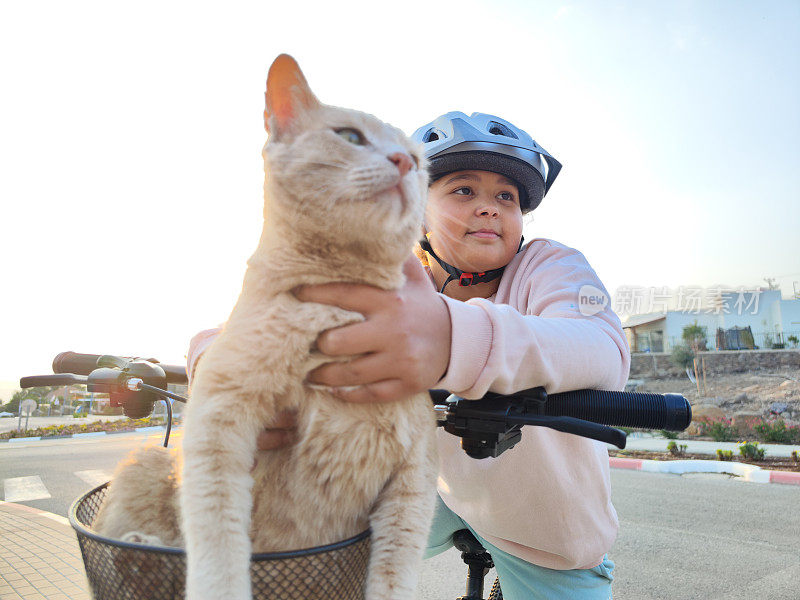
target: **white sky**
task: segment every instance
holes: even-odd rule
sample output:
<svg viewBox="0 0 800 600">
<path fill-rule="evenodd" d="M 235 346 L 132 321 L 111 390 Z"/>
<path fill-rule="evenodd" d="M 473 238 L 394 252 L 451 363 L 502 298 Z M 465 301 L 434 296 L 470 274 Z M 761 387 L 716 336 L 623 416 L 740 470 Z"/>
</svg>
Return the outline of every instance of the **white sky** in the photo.
<svg viewBox="0 0 800 600">
<path fill-rule="evenodd" d="M 263 89 L 268 65 L 281 51 L 295 55 L 320 100 L 369 112 L 408 131 L 449 110 L 490 112 L 520 125 L 564 164 L 564 169 L 525 235 L 551 237 L 583 251 L 611 292 L 619 286 L 758 285 L 764 276 L 777 277 L 786 295 L 800 278 L 800 3 L 795 1 L 611 2 L 370 2 L 286 3 L 277 9 L 264 2 L 162 2 L 6 2 L 0 14 L 0 277 L 0 381 L 50 371 L 51 357 L 63 350 L 155 356 L 166 362 L 181 362 L 191 335 L 226 318 L 239 292 L 246 260 L 256 245 L 261 223 Z"/>
</svg>

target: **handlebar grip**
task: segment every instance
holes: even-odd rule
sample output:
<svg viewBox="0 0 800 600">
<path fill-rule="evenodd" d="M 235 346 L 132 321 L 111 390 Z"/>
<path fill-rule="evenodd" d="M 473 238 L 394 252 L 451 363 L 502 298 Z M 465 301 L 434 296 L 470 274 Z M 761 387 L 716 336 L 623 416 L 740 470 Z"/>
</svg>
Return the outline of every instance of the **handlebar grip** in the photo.
<svg viewBox="0 0 800 600">
<path fill-rule="evenodd" d="M 691 405 L 681 394 L 664 394 L 594 390 L 579 390 L 571 392 L 548 394 L 543 414 L 557 416 L 568 416 L 609 426 L 681 431 L 690 425 L 692 416 Z"/>
<path fill-rule="evenodd" d="M 68 351 L 60 353 L 56 356 L 53 362 L 53 369 L 54 373 L 71 373 L 81 375 L 88 375 L 97 368 L 97 361 L 101 355 L 77 353 Z M 167 383 L 186 384 L 188 380 L 185 366 L 179 365 L 170 365 L 159 363 L 157 364 L 165 371 Z"/>
<path fill-rule="evenodd" d="M 84 354 L 68 351 L 59 353 L 54 360 L 52 366 L 54 373 L 71 373 L 81 375 L 87 375 L 97 368 L 97 360 L 101 355 Z"/>
<path fill-rule="evenodd" d="M 186 369 L 186 367 L 182 365 L 171 365 L 160 363 L 157 364 L 164 370 L 166 377 L 168 383 L 180 384 L 184 385 L 188 383 L 188 379 Z"/>
</svg>

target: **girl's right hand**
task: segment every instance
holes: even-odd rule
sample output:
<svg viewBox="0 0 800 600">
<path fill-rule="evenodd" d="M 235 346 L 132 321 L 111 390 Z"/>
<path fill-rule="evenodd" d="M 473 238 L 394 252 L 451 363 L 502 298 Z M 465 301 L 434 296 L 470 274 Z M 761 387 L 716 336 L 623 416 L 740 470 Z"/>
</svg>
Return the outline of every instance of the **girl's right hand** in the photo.
<svg viewBox="0 0 800 600">
<path fill-rule="evenodd" d="M 265 451 L 274 450 L 291 444 L 295 440 L 297 422 L 296 421 L 296 411 L 281 411 L 276 417 L 273 423 L 259 434 L 257 440 L 257 446 L 258 450 Z"/>
</svg>

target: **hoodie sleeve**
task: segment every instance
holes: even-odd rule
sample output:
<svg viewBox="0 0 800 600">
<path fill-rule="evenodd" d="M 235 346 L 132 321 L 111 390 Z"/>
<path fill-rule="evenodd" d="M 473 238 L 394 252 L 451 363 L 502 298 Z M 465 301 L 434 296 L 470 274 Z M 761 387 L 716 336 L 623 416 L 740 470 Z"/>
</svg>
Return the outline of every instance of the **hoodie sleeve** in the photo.
<svg viewBox="0 0 800 600">
<path fill-rule="evenodd" d="M 534 240 L 518 258 L 509 265 L 501 283 L 496 303 L 479 297 L 462 302 L 445 297 L 451 315 L 452 331 L 450 364 L 445 377 L 436 385 L 467 398 L 480 398 L 488 391 L 507 393 L 542 385 L 548 393 L 587 388 L 617 390 L 624 388 L 630 365 L 630 352 L 619 319 L 609 306 L 609 296 L 596 274 L 580 252 L 548 240 Z"/>
<path fill-rule="evenodd" d="M 221 327 L 204 330 L 195 335 L 191 340 L 187 354 L 187 373 L 190 384 L 194 374 L 196 366 L 201 356 L 219 334 L 221 330 Z"/>
</svg>

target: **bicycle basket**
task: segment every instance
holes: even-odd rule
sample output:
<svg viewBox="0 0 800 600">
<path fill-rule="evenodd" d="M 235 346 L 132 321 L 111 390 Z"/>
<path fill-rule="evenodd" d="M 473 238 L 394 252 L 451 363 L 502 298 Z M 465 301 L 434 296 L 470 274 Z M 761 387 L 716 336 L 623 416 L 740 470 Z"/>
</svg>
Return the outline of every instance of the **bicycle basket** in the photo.
<svg viewBox="0 0 800 600">
<path fill-rule="evenodd" d="M 70 523 L 76 532 L 94 600 L 183 600 L 185 593 L 185 552 L 178 548 L 150 546 L 119 541 L 100 536 L 90 528 L 106 494 L 106 483 L 88 492 L 73 503 L 69 516 Z M 339 543 L 296 551 L 252 555 L 251 574 L 253 598 L 259 600 L 363 600 L 363 583 L 366 577 L 370 539 L 368 530 Z"/>
</svg>

